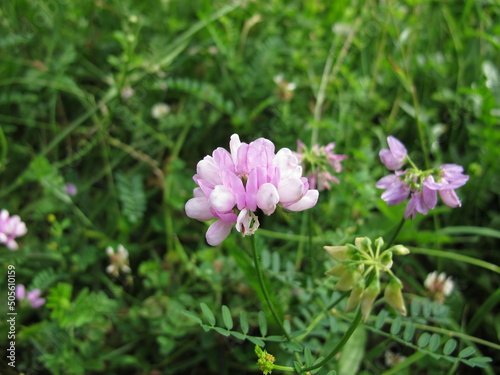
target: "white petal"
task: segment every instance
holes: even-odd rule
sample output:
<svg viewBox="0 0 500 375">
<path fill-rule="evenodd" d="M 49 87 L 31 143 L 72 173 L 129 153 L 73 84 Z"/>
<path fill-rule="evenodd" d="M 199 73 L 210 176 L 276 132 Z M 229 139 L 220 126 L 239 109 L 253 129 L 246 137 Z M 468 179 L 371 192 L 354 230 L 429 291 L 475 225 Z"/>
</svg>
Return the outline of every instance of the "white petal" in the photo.
<svg viewBox="0 0 500 375">
<path fill-rule="evenodd" d="M 302 196 L 304 185 L 301 179 L 297 178 L 288 178 L 279 182 L 278 188 L 279 198 L 280 202 L 285 203 L 293 203 L 298 201 Z"/>
<path fill-rule="evenodd" d="M 277 190 L 275 186 L 269 183 L 264 183 L 258 190 L 256 195 L 257 205 L 266 215 L 270 215 L 275 211 L 276 205 L 279 201 L 279 195 Z"/>
<path fill-rule="evenodd" d="M 236 203 L 236 199 L 231 188 L 221 185 L 217 185 L 211 193 L 208 201 L 210 205 L 214 210 L 221 212 L 228 212 L 234 207 Z"/>
<path fill-rule="evenodd" d="M 283 148 L 278 151 L 273 160 L 273 165 L 279 167 L 281 174 L 281 178 L 284 179 L 290 177 L 300 178 L 302 174 L 302 168 L 299 163 L 295 155 L 287 148 Z"/>
<path fill-rule="evenodd" d="M 319 194 L 318 190 L 309 190 L 299 201 L 289 206 L 286 206 L 287 209 L 291 211 L 302 211 L 311 208 L 315 205 L 316 205 L 319 195 Z"/>
<path fill-rule="evenodd" d="M 185 206 L 186 215 L 191 218 L 196 219 L 202 221 L 207 221 L 213 219 L 214 217 L 210 210 L 210 206 L 208 200 L 204 197 L 196 197 L 198 198 L 193 198 L 188 201 Z"/>
</svg>

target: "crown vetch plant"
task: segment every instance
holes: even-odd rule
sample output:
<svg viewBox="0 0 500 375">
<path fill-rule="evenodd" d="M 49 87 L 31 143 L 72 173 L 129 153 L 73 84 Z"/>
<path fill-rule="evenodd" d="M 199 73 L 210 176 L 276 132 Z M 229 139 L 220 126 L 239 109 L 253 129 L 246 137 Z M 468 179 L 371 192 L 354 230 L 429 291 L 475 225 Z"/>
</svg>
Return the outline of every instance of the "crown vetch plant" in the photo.
<svg viewBox="0 0 500 375">
<path fill-rule="evenodd" d="M 197 172 L 193 178 L 199 187 L 194 189 L 194 197 L 185 204 L 186 216 L 203 221 L 217 219 L 210 226 L 206 234 L 208 245 L 215 246 L 221 243 L 229 234 L 233 225 L 236 224 L 236 229 L 244 235 L 253 235 L 260 225 L 255 212 L 259 207 L 266 215 L 271 215 L 278 205 L 291 211 L 301 211 L 314 207 L 318 198 L 318 190 L 309 189 L 309 182 L 302 174 L 302 169 L 296 156 L 287 148 L 282 148 L 276 154 L 274 143 L 264 138 L 260 138 L 248 144 L 240 141 L 238 134 L 232 134 L 230 142 L 230 152 L 222 148 L 217 148 L 211 156 L 207 156 L 197 164 Z"/>
<path fill-rule="evenodd" d="M 11 250 L 17 250 L 19 247 L 15 239 L 24 235 L 27 233 L 27 228 L 25 224 L 18 215 L 10 216 L 8 210 L 2 209 L 0 213 L 0 243 L 4 244 Z"/>
<path fill-rule="evenodd" d="M 388 136 L 387 141 L 390 149 L 382 149 L 379 155 L 382 162 L 388 169 L 393 170 L 394 174 L 383 177 L 375 184 L 378 189 L 386 189 L 382 194 L 382 198 L 389 205 L 395 205 L 404 201 L 411 195 L 405 210 L 404 219 L 415 218 L 417 213 L 426 214 L 437 205 L 437 192 L 446 205 L 453 208 L 461 206 L 461 202 L 454 190 L 464 185 L 470 177 L 463 174 L 463 167 L 455 164 L 443 164 L 437 168 L 426 170 L 420 170 L 409 157 L 405 146 L 393 136 Z M 400 170 L 407 161 L 412 166 L 405 170 Z"/>
</svg>

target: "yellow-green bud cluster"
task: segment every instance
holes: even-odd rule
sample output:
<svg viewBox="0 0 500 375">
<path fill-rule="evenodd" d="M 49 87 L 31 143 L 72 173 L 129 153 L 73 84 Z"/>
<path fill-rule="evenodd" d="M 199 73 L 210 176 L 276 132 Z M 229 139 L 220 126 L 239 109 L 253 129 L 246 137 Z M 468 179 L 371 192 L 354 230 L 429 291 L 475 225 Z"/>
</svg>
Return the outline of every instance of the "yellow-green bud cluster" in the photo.
<svg viewBox="0 0 500 375">
<path fill-rule="evenodd" d="M 274 365 L 275 357 L 267 352 L 268 351 L 262 350 L 259 346 L 255 346 L 255 352 L 258 358 L 257 365 L 258 363 L 259 368 L 263 373 L 265 375 L 271 374 L 275 366 Z"/>
<path fill-rule="evenodd" d="M 325 250 L 329 256 L 339 263 L 325 273 L 340 278 L 333 289 L 341 291 L 351 291 L 350 296 L 347 302 L 346 311 L 350 311 L 360 304 L 364 322 L 368 319 L 374 302 L 381 291 L 380 274 L 384 272 L 389 275 L 389 281 L 385 287 L 384 296 L 387 303 L 402 314 L 406 316 L 406 310 L 402 294 L 402 282 L 390 271 L 393 264 L 393 255 L 405 255 L 409 253 L 409 249 L 401 245 L 396 245 L 382 251 L 384 243 L 383 239 L 379 237 L 373 242 L 367 237 L 357 237 L 353 244 L 348 244 L 344 246 L 324 246 Z"/>
</svg>

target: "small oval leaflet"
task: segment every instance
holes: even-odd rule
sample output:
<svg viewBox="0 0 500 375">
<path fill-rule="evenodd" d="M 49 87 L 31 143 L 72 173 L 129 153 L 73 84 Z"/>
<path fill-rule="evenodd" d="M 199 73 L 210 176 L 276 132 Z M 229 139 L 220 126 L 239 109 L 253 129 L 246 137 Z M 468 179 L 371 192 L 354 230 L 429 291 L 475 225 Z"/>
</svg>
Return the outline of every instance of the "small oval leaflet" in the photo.
<svg viewBox="0 0 500 375">
<path fill-rule="evenodd" d="M 451 355 L 455 349 L 457 345 L 457 341 L 454 339 L 449 339 L 445 344 L 443 348 L 443 354 L 446 355 Z"/>
<path fill-rule="evenodd" d="M 202 312 L 206 319 L 208 323 L 212 326 L 214 326 L 216 322 L 215 317 L 210 309 L 206 304 L 202 302 L 200 305 Z"/>
<path fill-rule="evenodd" d="M 221 309 L 222 311 L 222 316 L 224 324 L 228 330 L 231 330 L 233 327 L 233 322 L 230 310 L 229 309 L 226 305 L 223 305 Z"/>
<path fill-rule="evenodd" d="M 262 336 L 265 337 L 267 334 L 267 320 L 264 312 L 263 311 L 259 311 L 258 318 L 260 331 Z"/>
</svg>

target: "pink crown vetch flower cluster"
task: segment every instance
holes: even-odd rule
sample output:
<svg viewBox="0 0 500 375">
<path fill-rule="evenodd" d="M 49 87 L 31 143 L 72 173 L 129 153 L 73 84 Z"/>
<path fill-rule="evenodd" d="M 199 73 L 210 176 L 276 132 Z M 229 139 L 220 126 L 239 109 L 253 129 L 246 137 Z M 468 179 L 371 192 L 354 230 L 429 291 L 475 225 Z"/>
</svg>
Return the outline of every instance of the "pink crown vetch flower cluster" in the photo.
<svg viewBox="0 0 500 375">
<path fill-rule="evenodd" d="M 259 221 L 254 212 L 259 208 L 267 215 L 271 215 L 279 205 L 291 211 L 300 211 L 311 208 L 317 203 L 319 191 L 309 189 L 308 179 L 302 176 L 302 169 L 296 156 L 287 148 L 280 149 L 276 154 L 274 143 L 264 138 L 260 138 L 248 144 L 240 141 L 238 134 L 232 134 L 230 141 L 230 152 L 223 148 L 217 148 L 211 156 L 207 156 L 197 164 L 197 173 L 193 178 L 199 187 L 194 189 L 194 197 L 185 204 L 186 216 L 202 221 L 217 219 L 210 226 L 206 234 L 207 243 L 212 246 L 220 244 L 229 234 L 234 223 L 236 229 L 244 235 L 253 235 L 259 226 Z"/>
<path fill-rule="evenodd" d="M 15 239 L 26 234 L 27 230 L 25 223 L 21 221 L 20 217 L 17 215 L 11 216 L 7 210 L 3 209 L 0 212 L 0 243 L 4 244 L 11 250 L 18 250 L 18 245 Z"/>
<path fill-rule="evenodd" d="M 336 183 L 337 185 L 340 181 L 329 172 L 332 170 L 337 173 L 341 172 L 343 168 L 341 164 L 343 160 L 347 159 L 347 155 L 335 154 L 333 151 L 335 147 L 335 143 L 331 142 L 324 146 L 315 145 L 309 150 L 302 141 L 298 140 L 297 143 L 298 147 L 296 152 L 294 154 L 303 166 L 311 188 L 315 190 L 316 186 L 319 191 L 328 190 L 331 188 L 331 183 Z"/>
<path fill-rule="evenodd" d="M 30 291 L 26 293 L 26 290 L 24 285 L 23 284 L 19 284 L 16 288 L 16 298 L 21 301 L 27 301 L 31 306 L 31 307 L 35 309 L 40 307 L 45 304 L 46 300 L 45 299 L 40 297 L 41 293 L 41 289 L 35 289 Z"/>
<path fill-rule="evenodd" d="M 463 174 L 463 167 L 455 164 L 444 164 L 437 168 L 423 171 L 417 168 L 408 156 L 405 146 L 393 136 L 386 138 L 390 149 L 382 149 L 379 155 L 382 162 L 387 168 L 394 171 L 394 174 L 389 175 L 382 178 L 376 183 L 376 187 L 382 189 L 387 189 L 382 193 L 382 198 L 389 205 L 395 205 L 404 201 L 410 196 L 404 215 L 405 220 L 410 217 L 415 218 L 417 213 L 427 214 L 429 210 L 434 208 L 437 203 L 437 192 L 446 205 L 453 208 L 461 206 L 461 202 L 454 190 L 464 185 L 468 181 L 469 176 Z M 410 163 L 412 167 L 405 170 L 400 170 L 406 162 Z"/>
</svg>

